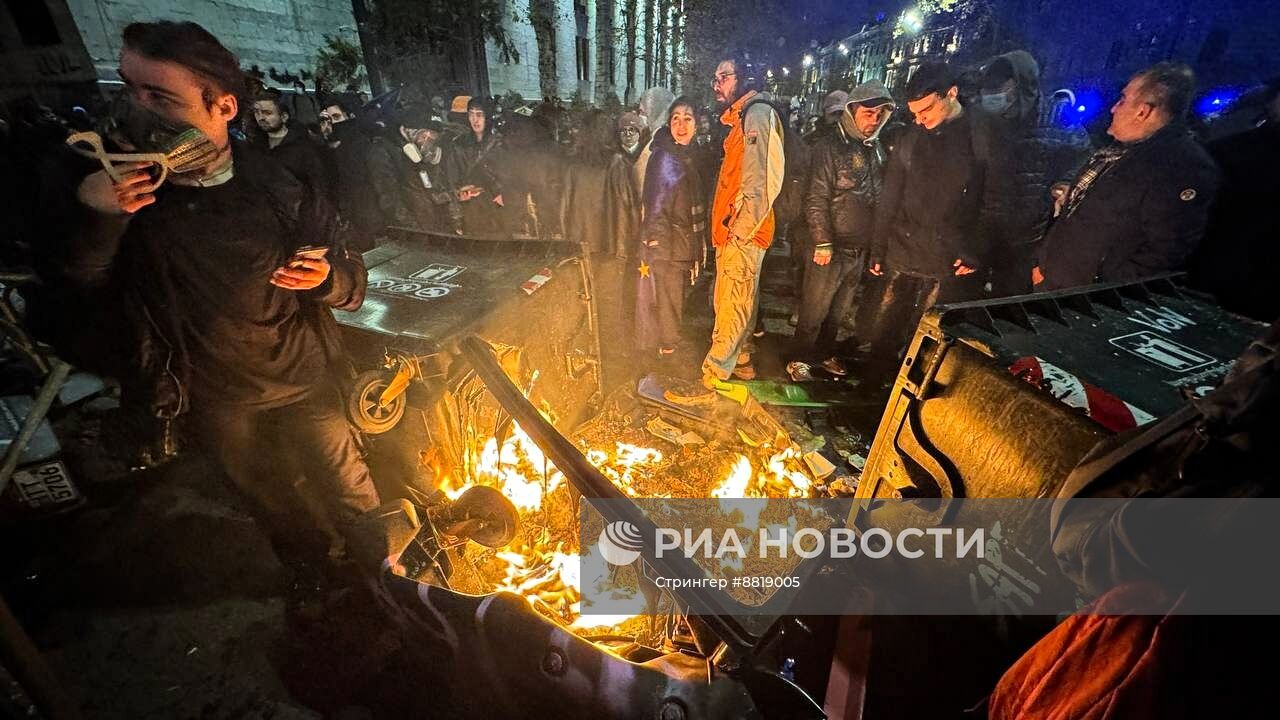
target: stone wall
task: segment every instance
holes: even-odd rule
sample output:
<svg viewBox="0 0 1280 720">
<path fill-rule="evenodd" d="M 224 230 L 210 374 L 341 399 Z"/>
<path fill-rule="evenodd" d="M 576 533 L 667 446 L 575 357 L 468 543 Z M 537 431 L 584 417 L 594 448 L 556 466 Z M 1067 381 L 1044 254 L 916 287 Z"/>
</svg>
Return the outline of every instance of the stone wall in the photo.
<svg viewBox="0 0 1280 720">
<path fill-rule="evenodd" d="M 271 68 L 296 74 L 303 69 L 314 71 L 316 52 L 324 45 L 324 35 L 339 35 L 358 43 L 350 0 L 66 0 L 100 78 L 115 80 L 121 30 L 130 22 L 159 20 L 194 21 L 209 30 L 240 58 L 243 67 L 257 66 L 264 72 Z"/>
</svg>

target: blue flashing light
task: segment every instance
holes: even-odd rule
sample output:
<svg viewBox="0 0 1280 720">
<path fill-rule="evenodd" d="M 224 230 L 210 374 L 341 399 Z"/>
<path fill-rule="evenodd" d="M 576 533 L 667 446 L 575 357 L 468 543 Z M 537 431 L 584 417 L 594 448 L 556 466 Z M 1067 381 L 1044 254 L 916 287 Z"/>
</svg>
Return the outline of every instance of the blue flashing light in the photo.
<svg viewBox="0 0 1280 720">
<path fill-rule="evenodd" d="M 1099 113 L 1105 107 L 1103 95 L 1095 89 L 1072 89 L 1075 99 L 1075 105 L 1069 106 L 1061 115 L 1062 124 L 1069 127 L 1084 125 L 1090 123 Z"/>
<path fill-rule="evenodd" d="M 1234 87 L 1215 88 L 1201 97 L 1195 104 L 1194 109 L 1197 114 L 1202 116 L 1216 114 L 1226 110 L 1242 95 L 1242 89 Z"/>
</svg>

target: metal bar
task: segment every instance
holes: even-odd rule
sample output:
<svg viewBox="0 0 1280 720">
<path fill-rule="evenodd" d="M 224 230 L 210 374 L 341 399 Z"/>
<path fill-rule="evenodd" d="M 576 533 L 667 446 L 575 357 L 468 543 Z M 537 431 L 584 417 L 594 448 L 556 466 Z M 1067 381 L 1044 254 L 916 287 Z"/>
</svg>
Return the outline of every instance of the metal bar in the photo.
<svg viewBox="0 0 1280 720">
<path fill-rule="evenodd" d="M 489 391 L 555 465 L 586 498 L 598 498 L 622 502 L 604 504 L 596 508 L 611 521 L 626 521 L 639 529 L 644 545 L 642 556 L 646 563 L 665 576 L 695 578 L 706 576 L 695 563 L 681 555 L 666 554 L 659 558 L 653 545 L 657 527 L 615 485 L 590 464 L 577 448 L 555 429 L 522 394 L 502 370 L 487 342 L 475 336 L 462 340 L 461 350 Z M 735 651 L 748 655 L 751 649 L 751 637 L 729 615 L 713 612 L 724 608 L 718 598 L 701 588 L 682 588 L 671 590 L 680 599 L 705 613 L 701 617 L 721 641 Z"/>
<path fill-rule="evenodd" d="M 33 437 L 48 412 L 70 373 L 71 366 L 62 360 L 55 359 L 48 375 L 27 415 L 17 436 L 6 451 L 3 462 L 0 466 L 0 494 L 4 491 L 17 467 L 22 453 Z"/>
</svg>

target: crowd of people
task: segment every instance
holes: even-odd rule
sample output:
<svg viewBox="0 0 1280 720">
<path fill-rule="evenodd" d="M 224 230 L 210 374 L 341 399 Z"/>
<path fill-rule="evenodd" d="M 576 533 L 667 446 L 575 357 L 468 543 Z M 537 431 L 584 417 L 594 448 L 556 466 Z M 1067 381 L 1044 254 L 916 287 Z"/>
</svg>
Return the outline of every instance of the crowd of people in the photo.
<svg viewBox="0 0 1280 720">
<path fill-rule="evenodd" d="M 634 347 L 645 363 L 668 363 L 688 337 L 684 308 L 691 287 L 710 274 L 714 323 L 700 368 L 670 369 L 702 380 L 666 391 L 673 403 L 709 404 L 725 380 L 754 378 L 762 266 L 776 241 L 789 245 L 795 307 L 786 371 L 794 381 L 848 374 L 851 355 L 895 365 L 921 315 L 932 305 L 1148 277 L 1186 269 L 1194 254 L 1198 281 L 1232 309 L 1269 320 L 1280 309 L 1267 281 L 1276 238 L 1275 191 L 1280 83 L 1268 85 L 1267 118 L 1254 130 L 1205 148 L 1185 124 L 1196 87 L 1189 67 L 1166 61 L 1134 74 L 1110 112 L 1109 140 L 1095 149 L 1085 132 L 1043 124 L 1038 65 L 1027 51 L 1008 52 L 969 70 L 935 62 L 919 66 L 900 92 L 873 80 L 825 96 L 822 115 L 803 123 L 790 106 L 762 89 L 764 72 L 745 57 L 727 52 L 709 79 L 717 108 L 654 87 L 617 115 L 594 109 L 569 117 L 551 103 L 505 107 L 484 96 L 357 105 L 343 96 L 322 97 L 314 127 L 298 122 L 285 95 L 257 85 L 250 96 L 237 60 L 214 36 L 193 23 L 154 22 L 126 27 L 120 66 L 125 89 L 99 120 L 80 110 L 64 121 L 41 109 L 4 126 L 6 195 L 17 199 L 16 242 L 2 248 L 7 262 L 26 253 L 45 281 L 46 303 L 34 290 L 30 313 L 43 338 L 81 366 L 122 379 L 128 402 L 157 427 L 165 455 L 178 417 L 203 429 L 193 435 L 259 506 L 284 546 L 301 536 L 260 480 L 283 435 L 301 472 L 330 490 L 345 523 L 377 507 L 380 500 L 344 422 L 334 372 L 342 355 L 331 310 L 360 306 L 366 277 L 361 253 L 403 232 L 452 236 L 557 238 L 580 245 L 587 257 L 610 345 Z M 153 150 L 194 133 L 211 147 L 205 160 L 156 184 L 154 163 L 124 162 L 109 170 L 85 157 L 31 150 L 60 144 L 69 131 L 99 128 L 118 151 Z"/>
</svg>

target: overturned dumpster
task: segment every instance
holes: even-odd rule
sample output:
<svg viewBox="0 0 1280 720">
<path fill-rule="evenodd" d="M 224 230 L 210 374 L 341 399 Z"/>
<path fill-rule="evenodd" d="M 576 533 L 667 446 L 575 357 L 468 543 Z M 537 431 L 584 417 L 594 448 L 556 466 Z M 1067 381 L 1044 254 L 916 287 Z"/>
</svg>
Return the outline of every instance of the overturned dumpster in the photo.
<svg viewBox="0 0 1280 720">
<path fill-rule="evenodd" d="M 720 591 L 662 590 L 669 601 L 641 627 L 632 619 L 577 617 L 577 557 L 555 534 L 574 521 L 573 505 L 586 499 L 605 498 L 617 514 L 605 519 L 642 525 L 647 521 L 629 498 L 652 493 L 662 453 L 676 453 L 688 433 L 714 434 L 710 423 L 680 427 L 650 448 L 585 443 L 558 414 L 562 409 L 540 393 L 541 368 L 524 360 L 520 343 L 487 336 L 418 346 L 413 332 L 370 337 L 369 344 L 412 349 L 417 358 L 445 360 L 438 375 L 427 374 L 411 405 L 425 431 L 414 439 L 422 488 L 439 488 L 449 499 L 426 498 L 427 511 L 388 515 L 408 539 L 385 578 L 384 599 L 406 633 L 419 641 L 420 664 L 452 716 L 733 718 L 897 715 L 935 717 L 987 692 L 1002 669 L 1049 625 L 1011 627 L 979 619 L 819 617 L 760 613 L 748 619 L 715 610 L 732 606 L 733 599 Z M 1261 327 L 1222 313 L 1168 277 L 1143 283 L 936 308 L 921 322 L 881 418 L 857 491 L 858 498 L 1049 497 L 1082 453 L 1117 429 L 1169 413 L 1186 393 L 1204 392 Z M 508 549 L 477 551 L 465 541 L 504 536 L 491 529 L 507 517 L 456 494 L 472 483 L 492 485 L 521 510 L 519 536 Z M 802 562 L 796 574 L 825 578 L 835 592 L 858 582 L 858 569 L 819 558 Z M 756 489 L 818 498 L 830 490 L 791 467 Z M 715 498 L 752 486 L 747 447 L 763 439 L 748 433 L 724 441 L 721 454 L 744 453 L 744 481 L 715 485 Z M 850 604 L 876 614 L 895 599 L 855 592 Z M 1018 560 L 1044 572 L 1034 577 L 1045 584 L 1053 565 L 1043 548 Z M 611 410 L 629 427 L 648 426 L 649 415 L 629 405 Z M 406 272 L 372 264 L 372 281 L 402 279 Z M 644 554 L 643 559 L 665 572 L 690 572 Z M 597 417 L 585 424 L 606 440 L 612 430 Z M 866 517 L 855 510 L 847 523 L 865 529 Z M 456 444 L 455 457 L 438 454 L 440 442 Z M 386 387 L 396 388 L 392 362 L 382 377 Z M 968 652 L 964 663 L 935 662 Z"/>
</svg>

